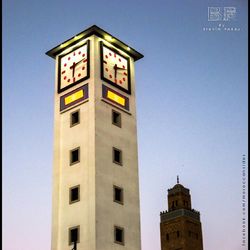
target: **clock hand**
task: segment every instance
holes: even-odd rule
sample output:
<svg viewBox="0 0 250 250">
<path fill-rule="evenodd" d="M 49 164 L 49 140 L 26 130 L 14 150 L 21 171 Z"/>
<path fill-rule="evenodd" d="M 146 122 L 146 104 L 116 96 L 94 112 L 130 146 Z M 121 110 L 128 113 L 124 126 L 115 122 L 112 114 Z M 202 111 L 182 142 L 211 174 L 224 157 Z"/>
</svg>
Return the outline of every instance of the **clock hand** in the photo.
<svg viewBox="0 0 250 250">
<path fill-rule="evenodd" d="M 74 77 L 75 69 L 76 63 L 74 61 L 71 67 L 70 65 L 70 69 L 73 69 L 72 73 L 72 77 Z"/>
<path fill-rule="evenodd" d="M 82 59 L 75 63 L 75 65 L 78 65 L 80 62 L 85 61 L 85 58 Z"/>
<path fill-rule="evenodd" d="M 115 74 L 115 78 L 116 80 L 117 72 L 117 64 L 114 65 Z"/>
<path fill-rule="evenodd" d="M 117 66 L 117 64 L 111 63 L 109 63 L 110 66 L 114 66 L 112 67 L 116 70 L 128 70 Z M 103 63 L 108 64 L 106 60 L 103 60 Z"/>
<path fill-rule="evenodd" d="M 87 59 L 84 58 L 82 59 L 77 62 L 73 62 L 72 66 L 70 66 L 70 69 L 72 69 L 72 77 L 74 77 L 75 69 L 76 66 L 81 62 Z"/>
<path fill-rule="evenodd" d="M 115 67 L 119 70 L 127 70 L 125 68 Z"/>
<path fill-rule="evenodd" d="M 125 68 L 119 67 L 118 67 L 116 63 L 114 66 L 115 69 L 116 67 L 116 70 L 127 70 Z"/>
</svg>

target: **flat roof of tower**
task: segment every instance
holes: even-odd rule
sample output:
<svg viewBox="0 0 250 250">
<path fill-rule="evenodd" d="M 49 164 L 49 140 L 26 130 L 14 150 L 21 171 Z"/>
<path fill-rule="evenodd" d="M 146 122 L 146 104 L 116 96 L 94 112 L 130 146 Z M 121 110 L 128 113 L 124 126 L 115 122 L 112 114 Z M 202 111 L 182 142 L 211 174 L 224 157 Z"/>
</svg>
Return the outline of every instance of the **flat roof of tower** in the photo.
<svg viewBox="0 0 250 250">
<path fill-rule="evenodd" d="M 95 25 L 94 25 L 81 32 L 62 43 L 58 45 L 52 49 L 46 52 L 46 56 L 47 55 L 55 59 L 56 55 L 60 54 L 62 51 L 73 45 L 77 43 L 81 40 L 86 38 L 92 35 L 95 35 L 99 37 L 104 39 L 118 48 L 124 51 L 132 57 L 133 57 L 135 61 L 136 61 L 144 57 L 142 54 L 137 51 L 121 41 L 107 32 Z"/>
</svg>

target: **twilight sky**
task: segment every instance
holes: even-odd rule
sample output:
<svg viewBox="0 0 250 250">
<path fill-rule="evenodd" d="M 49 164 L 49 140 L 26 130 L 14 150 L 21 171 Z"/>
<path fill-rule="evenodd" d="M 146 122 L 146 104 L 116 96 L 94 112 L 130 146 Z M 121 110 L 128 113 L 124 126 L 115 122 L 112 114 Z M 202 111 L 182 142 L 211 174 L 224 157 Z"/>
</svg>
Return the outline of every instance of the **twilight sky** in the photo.
<svg viewBox="0 0 250 250">
<path fill-rule="evenodd" d="M 3 0 L 3 166 L 3 250 L 50 250 L 51 228 L 53 117 L 54 60 L 45 55 L 45 52 L 92 25 L 97 25 L 142 53 L 145 57 L 136 63 L 136 84 L 141 214 L 141 232 L 142 250 L 160 250 L 159 221 L 159 212 L 167 209 L 167 189 L 172 187 L 176 182 L 176 176 L 180 175 L 180 183 L 190 189 L 193 208 L 200 211 L 202 223 L 204 250 L 242 250 L 248 247 L 241 247 L 242 235 L 242 155 L 247 153 L 247 29 L 247 0 L 185 0 L 159 0 L 93 1 L 79 0 L 72 1 L 58 0 L 47 1 L 27 0 Z M 208 7 L 235 7 L 235 18 L 227 21 L 208 21 Z M 218 30 L 209 31 L 210 27 Z M 229 28 L 234 31 L 224 31 Z"/>
</svg>

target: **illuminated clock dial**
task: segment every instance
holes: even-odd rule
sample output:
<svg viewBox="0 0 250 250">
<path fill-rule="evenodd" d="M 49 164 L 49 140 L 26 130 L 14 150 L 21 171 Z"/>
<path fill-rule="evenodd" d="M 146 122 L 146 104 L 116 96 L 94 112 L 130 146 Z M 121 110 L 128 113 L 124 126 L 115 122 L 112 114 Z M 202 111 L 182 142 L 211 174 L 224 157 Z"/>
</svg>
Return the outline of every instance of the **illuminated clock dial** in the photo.
<svg viewBox="0 0 250 250">
<path fill-rule="evenodd" d="M 89 55 L 88 50 L 89 44 L 88 42 L 83 45 L 79 47 L 76 48 L 70 52 L 66 54 L 59 56 L 59 63 L 58 78 L 59 82 L 58 87 L 58 92 L 61 92 L 75 85 L 88 78 L 89 76 Z"/>
<path fill-rule="evenodd" d="M 101 43 L 101 75 L 102 79 L 116 87 L 128 93 L 130 93 L 130 80 L 129 61 L 129 57 L 122 55 L 116 50 L 110 48 Z"/>
</svg>

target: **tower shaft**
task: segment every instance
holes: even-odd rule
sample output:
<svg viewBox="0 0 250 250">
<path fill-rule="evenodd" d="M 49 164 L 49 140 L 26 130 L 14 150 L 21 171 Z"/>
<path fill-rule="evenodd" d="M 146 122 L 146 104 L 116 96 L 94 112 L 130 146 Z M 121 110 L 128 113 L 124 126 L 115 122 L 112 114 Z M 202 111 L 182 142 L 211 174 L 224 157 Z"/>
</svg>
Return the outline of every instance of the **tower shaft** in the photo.
<svg viewBox="0 0 250 250">
<path fill-rule="evenodd" d="M 132 49 L 128 52 L 124 50 L 125 45 L 116 38 L 113 44 L 104 38 L 109 34 L 96 26 L 93 26 L 75 37 L 81 37 L 77 42 L 72 38 L 46 53 L 56 59 L 56 66 L 54 124 L 54 150 L 53 173 L 52 242 L 52 250 L 68 250 L 73 248 L 74 241 L 77 241 L 77 250 L 107 250 L 118 249 L 141 250 L 138 162 L 134 67 L 134 61 L 139 59 L 139 53 Z M 110 76 L 110 81 L 104 78 Z M 65 49 L 61 48 L 65 44 Z"/>
</svg>

